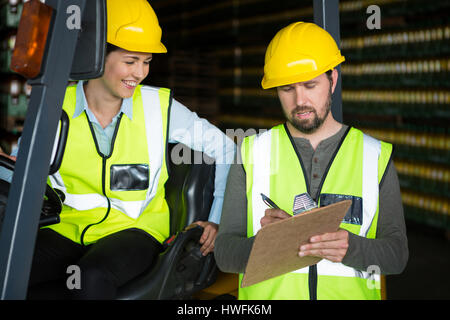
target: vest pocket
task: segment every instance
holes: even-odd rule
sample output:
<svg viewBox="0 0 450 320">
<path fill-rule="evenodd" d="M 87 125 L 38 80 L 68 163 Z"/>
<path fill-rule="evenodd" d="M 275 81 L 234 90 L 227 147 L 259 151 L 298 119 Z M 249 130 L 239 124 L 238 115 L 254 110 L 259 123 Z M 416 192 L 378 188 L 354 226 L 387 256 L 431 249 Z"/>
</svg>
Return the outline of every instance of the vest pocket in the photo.
<svg viewBox="0 0 450 320">
<path fill-rule="evenodd" d="M 148 189 L 149 185 L 149 166 L 146 164 L 122 164 L 118 165 L 112 165 L 110 168 L 110 191 L 132 191 L 143 190 Z"/>
<path fill-rule="evenodd" d="M 321 207 L 325 206 L 342 201 L 347 200 L 352 200 L 352 204 L 345 216 L 342 222 L 349 224 L 357 225 L 361 226 L 363 217 L 362 212 L 362 198 L 356 196 L 337 194 L 320 194 L 320 205 Z"/>
</svg>

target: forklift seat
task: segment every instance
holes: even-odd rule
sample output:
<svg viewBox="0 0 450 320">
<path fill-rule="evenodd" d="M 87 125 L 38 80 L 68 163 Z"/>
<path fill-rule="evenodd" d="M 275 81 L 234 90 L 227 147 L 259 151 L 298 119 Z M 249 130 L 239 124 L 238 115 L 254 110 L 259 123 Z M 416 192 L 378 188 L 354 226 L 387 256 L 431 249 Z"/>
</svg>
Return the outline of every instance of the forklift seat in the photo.
<svg viewBox="0 0 450 320">
<path fill-rule="evenodd" d="M 190 152 L 192 162 L 196 159 L 202 159 L 200 164 L 174 164 L 170 156 L 167 156 L 167 163 L 169 174 L 165 187 L 166 200 L 170 210 L 170 236 L 164 243 L 164 250 L 150 270 L 119 288 L 117 299 L 122 300 L 157 299 L 188 299 L 195 293 L 213 284 L 217 276 L 217 269 L 213 253 L 203 256 L 200 251 L 199 240 L 204 228 L 198 226 L 186 228 L 196 221 L 207 221 L 213 200 L 215 169 L 215 165 L 208 157 L 183 145 L 182 152 Z M 175 144 L 169 144 L 166 154 L 171 155 Z"/>
</svg>

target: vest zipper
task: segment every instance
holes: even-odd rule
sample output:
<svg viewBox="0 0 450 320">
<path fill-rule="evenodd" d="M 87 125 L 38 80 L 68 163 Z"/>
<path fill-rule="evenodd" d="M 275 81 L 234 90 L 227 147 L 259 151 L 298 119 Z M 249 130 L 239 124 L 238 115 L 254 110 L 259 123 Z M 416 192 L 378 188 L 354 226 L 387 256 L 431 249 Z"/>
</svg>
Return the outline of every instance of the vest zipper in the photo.
<svg viewBox="0 0 450 320">
<path fill-rule="evenodd" d="M 102 192 L 107 200 L 108 205 L 106 213 L 104 217 L 98 222 L 87 225 L 83 230 L 80 237 L 80 242 L 84 247 L 84 237 L 88 229 L 92 226 L 97 225 L 101 223 L 106 220 L 110 212 L 111 208 L 111 203 L 110 199 L 106 196 L 106 165 L 107 159 L 109 159 L 113 153 L 113 149 L 118 130 L 121 120 L 123 113 L 121 113 L 117 121 L 113 136 L 111 142 L 110 152 L 107 156 L 101 153 L 96 137 L 94 130 L 90 121 L 86 113 L 86 116 L 95 144 L 98 153 L 102 159 Z"/>
<path fill-rule="evenodd" d="M 310 300 L 317 300 L 317 264 L 310 266 L 308 272 L 308 287 Z M 303 176 L 306 177 L 306 174 L 304 165 L 300 155 L 296 147 L 295 148 L 295 143 L 287 127 L 286 123 L 283 125 L 288 136 L 292 146 L 296 154 L 301 166 L 303 172 Z M 309 195 L 310 193 L 310 185 L 308 179 L 305 179 L 306 188 L 308 193 Z"/>
<path fill-rule="evenodd" d="M 310 300 L 317 300 L 317 284 L 318 280 L 317 269 L 317 264 L 316 264 L 309 267 L 308 276 L 308 284 Z M 342 144 L 351 128 L 350 126 L 349 126 L 340 141 L 334 153 L 331 158 L 325 171 L 320 182 L 318 190 L 318 195 L 314 201 L 319 204 L 318 201 L 320 197 L 321 189 L 323 185 L 324 181 L 333 162 Z M 291 136 L 286 123 L 283 125 L 288 136 L 300 163 L 303 172 L 303 176 L 306 177 L 305 170 L 301 157 L 298 151 L 295 146 L 295 142 L 293 140 L 292 136 Z M 308 194 L 310 194 L 310 187 L 309 183 L 306 178 L 305 180 Z"/>
<path fill-rule="evenodd" d="M 318 279 L 317 274 L 317 264 L 316 264 L 309 267 L 308 279 L 308 283 L 310 300 L 317 300 L 317 283 Z"/>
<path fill-rule="evenodd" d="M 340 149 L 340 148 L 348 134 L 351 128 L 350 125 L 346 130 L 338 144 L 331 158 L 323 175 L 320 183 L 318 188 L 317 199 L 313 199 L 316 201 L 317 204 L 320 197 L 322 187 L 326 177 L 336 156 Z"/>
<path fill-rule="evenodd" d="M 91 226 L 99 224 L 103 222 L 108 216 L 111 208 L 111 204 L 110 200 L 106 195 L 105 185 L 106 175 L 106 163 L 107 157 L 103 156 L 102 157 L 102 192 L 105 197 L 106 197 L 108 205 L 106 213 L 104 217 L 98 222 L 90 224 L 84 228 L 80 237 L 80 241 L 83 246 L 85 245 L 84 242 L 84 236 L 87 231 Z"/>
</svg>

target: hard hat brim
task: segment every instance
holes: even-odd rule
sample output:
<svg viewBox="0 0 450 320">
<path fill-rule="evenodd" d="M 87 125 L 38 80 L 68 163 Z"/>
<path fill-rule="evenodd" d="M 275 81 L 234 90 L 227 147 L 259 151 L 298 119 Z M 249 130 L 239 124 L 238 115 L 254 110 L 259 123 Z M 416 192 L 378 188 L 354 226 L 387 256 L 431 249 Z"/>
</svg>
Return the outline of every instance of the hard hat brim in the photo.
<svg viewBox="0 0 450 320">
<path fill-rule="evenodd" d="M 327 66 L 323 68 L 311 72 L 303 73 L 292 75 L 285 77 L 281 77 L 269 79 L 265 74 L 261 83 L 263 89 L 268 89 L 287 85 L 295 83 L 304 82 L 309 81 L 326 72 L 332 69 L 341 63 L 345 61 L 345 57 L 340 55 Z"/>
<path fill-rule="evenodd" d="M 133 52 L 154 53 L 167 53 L 167 50 L 163 43 L 159 43 L 154 45 L 148 46 L 150 45 L 134 44 L 129 44 L 124 46 L 123 42 L 118 41 L 116 42 L 112 41 L 108 41 L 108 43 L 110 43 L 122 49 Z"/>
</svg>

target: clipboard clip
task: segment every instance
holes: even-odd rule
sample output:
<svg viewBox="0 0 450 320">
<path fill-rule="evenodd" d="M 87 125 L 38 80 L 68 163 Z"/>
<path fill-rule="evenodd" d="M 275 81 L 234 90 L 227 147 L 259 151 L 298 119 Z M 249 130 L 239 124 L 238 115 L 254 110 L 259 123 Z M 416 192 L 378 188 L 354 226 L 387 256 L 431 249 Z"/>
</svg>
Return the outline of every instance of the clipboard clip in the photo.
<svg viewBox="0 0 450 320">
<path fill-rule="evenodd" d="M 308 193 L 303 193 L 296 196 L 295 195 L 293 206 L 293 214 L 295 215 L 300 214 L 304 212 L 318 207 L 316 203 L 311 197 Z M 269 207 L 273 209 L 281 209 L 274 203 L 275 202 L 261 192 L 261 196 L 262 198 L 264 203 Z"/>
<path fill-rule="evenodd" d="M 300 214 L 304 212 L 318 207 L 316 203 L 311 197 L 308 193 L 303 193 L 296 196 L 295 195 L 293 206 L 293 211 L 294 215 Z"/>
</svg>

